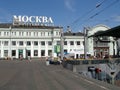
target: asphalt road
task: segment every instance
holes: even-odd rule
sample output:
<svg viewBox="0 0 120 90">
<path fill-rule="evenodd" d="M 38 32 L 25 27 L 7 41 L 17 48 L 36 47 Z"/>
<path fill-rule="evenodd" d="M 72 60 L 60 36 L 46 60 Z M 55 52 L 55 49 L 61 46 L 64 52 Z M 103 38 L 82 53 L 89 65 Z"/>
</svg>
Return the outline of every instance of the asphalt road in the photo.
<svg viewBox="0 0 120 90">
<path fill-rule="evenodd" d="M 76 73 L 74 73 L 62 67 L 62 65 L 52 65 L 46 66 L 45 62 L 43 61 L 36 60 L 29 62 L 31 61 L 2 61 L 1 59 L 0 64 L 0 90 L 120 90 L 120 88 L 103 82 L 101 81 L 97 81 L 92 79 L 88 79 L 83 77 Z"/>
</svg>

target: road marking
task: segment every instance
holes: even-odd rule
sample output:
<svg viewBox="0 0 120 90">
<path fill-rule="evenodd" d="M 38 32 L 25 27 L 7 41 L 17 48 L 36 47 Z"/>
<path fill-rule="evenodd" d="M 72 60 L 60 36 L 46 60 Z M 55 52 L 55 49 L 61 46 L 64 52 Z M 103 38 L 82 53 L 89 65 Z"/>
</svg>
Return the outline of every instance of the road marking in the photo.
<svg viewBox="0 0 120 90">
<path fill-rule="evenodd" d="M 111 90 L 103 86 L 97 84 L 89 80 L 85 79 L 81 77 L 79 78 L 83 80 L 84 80 L 84 81 L 97 86 L 105 90 Z M 78 78 L 77 74 L 76 76 L 75 74 L 74 76 Z"/>
<path fill-rule="evenodd" d="M 97 86 L 105 90 L 111 90 L 103 86 L 97 84 L 93 82 L 86 79 L 82 78 L 83 80 L 89 83 Z"/>
<path fill-rule="evenodd" d="M 95 83 L 86 79 L 82 79 L 85 81 L 91 84 L 95 84 Z"/>
</svg>

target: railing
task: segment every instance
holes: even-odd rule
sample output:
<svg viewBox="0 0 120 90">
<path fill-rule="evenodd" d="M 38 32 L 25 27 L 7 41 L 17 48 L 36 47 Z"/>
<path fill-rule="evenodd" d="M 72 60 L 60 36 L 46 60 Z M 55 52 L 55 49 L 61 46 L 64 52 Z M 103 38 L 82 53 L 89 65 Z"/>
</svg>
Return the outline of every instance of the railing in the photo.
<svg viewBox="0 0 120 90">
<path fill-rule="evenodd" d="M 111 63 L 111 60 L 65 60 L 67 61 L 63 61 L 69 64 L 77 65 L 84 64 L 106 64 Z M 113 63 L 119 64 L 120 63 L 120 59 L 112 60 L 115 62 Z"/>
</svg>

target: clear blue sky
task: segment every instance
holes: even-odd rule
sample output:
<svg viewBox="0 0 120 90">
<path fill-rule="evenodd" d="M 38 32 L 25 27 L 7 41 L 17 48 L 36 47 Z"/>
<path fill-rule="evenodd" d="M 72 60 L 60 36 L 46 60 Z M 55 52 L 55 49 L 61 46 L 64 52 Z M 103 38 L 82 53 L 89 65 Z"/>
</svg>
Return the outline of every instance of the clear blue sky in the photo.
<svg viewBox="0 0 120 90">
<path fill-rule="evenodd" d="M 71 27 L 73 32 L 74 31 L 76 32 L 82 30 L 84 26 L 94 26 L 98 24 L 104 24 L 110 27 L 114 27 L 115 26 L 120 25 L 120 0 L 0 0 L 0 23 L 5 22 L 3 23 L 12 22 L 12 16 L 15 15 L 20 15 L 37 16 L 45 16 L 52 17 L 55 26 L 60 26 L 64 27 L 65 30 L 68 25 L 72 26 Z M 97 8 L 95 6 L 100 4 L 102 5 Z M 92 17 L 91 19 L 89 18 Z M 96 14 L 97 12 L 97 16 Z"/>
</svg>

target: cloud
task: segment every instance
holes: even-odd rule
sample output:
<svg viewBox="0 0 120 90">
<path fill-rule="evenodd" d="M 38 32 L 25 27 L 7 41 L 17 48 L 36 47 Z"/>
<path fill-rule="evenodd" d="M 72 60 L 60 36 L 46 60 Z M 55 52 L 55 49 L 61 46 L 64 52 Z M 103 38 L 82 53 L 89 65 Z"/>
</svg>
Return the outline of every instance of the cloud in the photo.
<svg viewBox="0 0 120 90">
<path fill-rule="evenodd" d="M 64 0 L 64 3 L 67 9 L 73 12 L 75 11 L 74 5 L 74 1 L 73 3 L 74 0 Z"/>
</svg>

